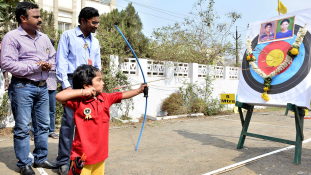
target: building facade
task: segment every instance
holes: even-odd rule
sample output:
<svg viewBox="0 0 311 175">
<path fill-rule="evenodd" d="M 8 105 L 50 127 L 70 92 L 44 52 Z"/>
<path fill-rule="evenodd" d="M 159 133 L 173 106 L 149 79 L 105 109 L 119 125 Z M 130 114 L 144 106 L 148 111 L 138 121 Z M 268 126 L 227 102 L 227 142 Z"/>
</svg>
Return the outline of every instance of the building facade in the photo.
<svg viewBox="0 0 311 175">
<path fill-rule="evenodd" d="M 53 11 L 55 20 L 54 23 L 54 27 L 60 30 L 65 31 L 73 28 L 79 25 L 78 20 L 78 16 L 81 9 L 85 7 L 92 7 L 96 8 L 99 12 L 101 14 L 108 13 L 114 9 L 116 8 L 116 0 L 35 0 L 35 1 L 39 6 L 41 8 L 44 10 L 49 11 Z"/>
</svg>

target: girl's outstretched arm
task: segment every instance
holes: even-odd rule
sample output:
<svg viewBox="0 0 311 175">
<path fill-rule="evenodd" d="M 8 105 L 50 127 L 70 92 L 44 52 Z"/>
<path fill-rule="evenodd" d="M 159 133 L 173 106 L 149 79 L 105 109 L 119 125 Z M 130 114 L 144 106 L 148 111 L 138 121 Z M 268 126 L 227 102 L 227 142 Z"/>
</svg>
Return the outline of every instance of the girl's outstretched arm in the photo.
<svg viewBox="0 0 311 175">
<path fill-rule="evenodd" d="M 90 97 L 95 96 L 96 92 L 94 88 L 92 86 L 91 88 L 83 89 L 66 89 L 58 93 L 57 93 L 55 97 L 58 102 L 65 105 L 68 100 L 82 96 L 88 96 Z"/>
<path fill-rule="evenodd" d="M 149 86 L 146 84 L 144 84 L 140 86 L 140 88 L 132 90 L 126 91 L 122 93 L 123 97 L 122 95 L 122 99 L 126 99 L 131 98 L 141 93 L 143 93 L 144 87 L 148 87 L 149 90 Z"/>
</svg>

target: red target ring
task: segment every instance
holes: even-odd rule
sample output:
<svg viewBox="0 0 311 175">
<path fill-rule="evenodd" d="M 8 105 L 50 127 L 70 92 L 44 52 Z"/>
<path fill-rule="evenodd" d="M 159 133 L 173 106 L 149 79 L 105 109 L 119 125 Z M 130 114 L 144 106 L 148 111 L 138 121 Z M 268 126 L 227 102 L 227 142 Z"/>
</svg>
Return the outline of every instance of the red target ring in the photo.
<svg viewBox="0 0 311 175">
<path fill-rule="evenodd" d="M 258 67 L 267 75 L 268 75 L 272 72 L 277 69 L 280 64 L 278 66 L 272 67 L 271 67 L 266 63 L 267 57 L 271 51 L 275 50 L 277 49 L 282 51 L 284 55 L 284 58 L 282 62 L 282 64 L 285 60 L 287 53 L 288 49 L 292 46 L 287 42 L 283 41 L 276 41 L 278 42 L 273 42 L 264 47 L 261 51 L 257 60 L 258 60 Z M 292 62 L 287 66 L 287 67 L 277 74 L 280 74 L 287 70 L 289 66 L 290 66 Z"/>
</svg>

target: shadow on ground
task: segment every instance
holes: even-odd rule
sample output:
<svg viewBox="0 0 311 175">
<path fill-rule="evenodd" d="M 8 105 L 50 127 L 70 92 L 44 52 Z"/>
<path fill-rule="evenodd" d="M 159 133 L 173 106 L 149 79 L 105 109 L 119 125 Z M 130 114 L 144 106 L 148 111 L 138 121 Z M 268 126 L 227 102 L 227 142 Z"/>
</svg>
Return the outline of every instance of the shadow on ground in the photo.
<svg viewBox="0 0 311 175">
<path fill-rule="evenodd" d="M 16 159 L 15 154 L 14 147 L 12 146 L 10 147 L 4 147 L 0 149 L 0 162 L 4 163 L 7 168 L 17 173 L 20 173 L 20 169 L 16 166 L 16 164 L 18 160 Z M 49 151 L 48 160 L 54 163 L 57 155 L 58 144 L 56 143 L 50 143 L 49 141 Z M 31 153 L 33 149 L 34 151 L 34 146 L 33 143 L 30 147 Z M 53 170 L 52 171 L 52 172 L 57 173 L 57 169 Z M 1 172 L 0 173 L 1 174 L 5 174 L 7 173 Z M 3 169 L 2 167 L 1 169 Z M 11 174 L 10 172 L 9 174 Z"/>
<path fill-rule="evenodd" d="M 298 165 L 294 164 L 294 158 L 295 150 L 294 148 L 265 157 L 263 161 L 258 160 L 258 164 L 253 163 L 244 166 L 250 169 L 254 172 L 258 174 L 303 174 L 307 174 L 311 173 L 310 163 L 311 163 L 310 159 L 311 155 L 311 149 L 305 148 L 306 144 L 303 144 L 302 151 L 301 160 L 301 164 Z M 252 147 L 252 144 L 247 144 L 247 141 L 253 140 L 263 142 L 273 142 L 270 141 L 249 137 L 246 138 L 246 142 L 243 149 L 237 149 L 238 142 L 235 143 L 222 139 L 223 135 L 216 135 L 195 133 L 183 130 L 173 130 L 185 138 L 190 139 L 201 142 L 203 146 L 204 145 L 208 145 L 220 148 L 229 149 L 233 150 L 234 149 L 238 150 L 241 154 L 237 157 L 236 157 L 231 160 L 237 163 L 264 154 L 286 147 L 291 146 L 286 144 L 281 144 L 281 147 Z M 233 138 L 237 138 L 238 141 L 240 137 L 230 137 Z M 227 173 L 232 174 L 232 171 Z"/>
</svg>

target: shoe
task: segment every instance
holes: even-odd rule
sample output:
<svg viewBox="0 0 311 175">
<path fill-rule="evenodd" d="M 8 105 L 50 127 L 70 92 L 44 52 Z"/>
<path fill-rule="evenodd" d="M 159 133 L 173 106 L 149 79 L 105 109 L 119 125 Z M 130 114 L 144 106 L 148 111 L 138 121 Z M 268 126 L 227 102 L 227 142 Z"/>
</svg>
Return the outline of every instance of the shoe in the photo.
<svg viewBox="0 0 311 175">
<path fill-rule="evenodd" d="M 67 175 L 69 172 L 69 166 L 67 165 L 63 165 L 59 167 L 59 171 L 60 175 Z"/>
<path fill-rule="evenodd" d="M 48 135 L 50 136 L 48 137 L 52 137 L 54 139 L 58 139 L 59 138 L 57 134 L 53 133 L 52 133 Z"/>
<path fill-rule="evenodd" d="M 47 160 L 45 161 L 41 164 L 38 164 L 34 163 L 33 167 L 35 168 L 40 167 L 48 169 L 57 169 L 57 166 L 53 163 Z"/>
<path fill-rule="evenodd" d="M 35 173 L 32 168 L 31 166 L 26 166 L 23 168 L 21 168 L 21 173 L 20 171 L 21 175 L 35 175 Z"/>
</svg>

